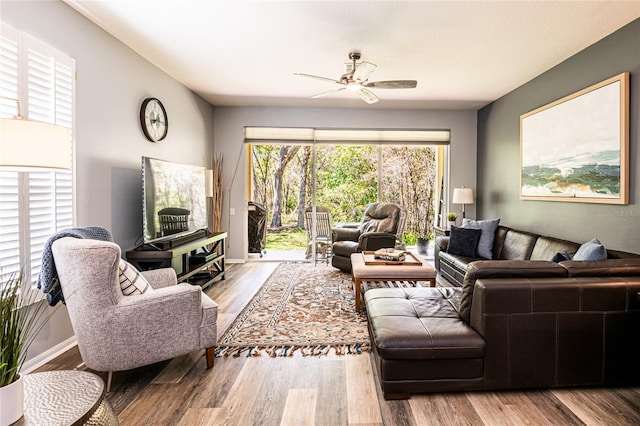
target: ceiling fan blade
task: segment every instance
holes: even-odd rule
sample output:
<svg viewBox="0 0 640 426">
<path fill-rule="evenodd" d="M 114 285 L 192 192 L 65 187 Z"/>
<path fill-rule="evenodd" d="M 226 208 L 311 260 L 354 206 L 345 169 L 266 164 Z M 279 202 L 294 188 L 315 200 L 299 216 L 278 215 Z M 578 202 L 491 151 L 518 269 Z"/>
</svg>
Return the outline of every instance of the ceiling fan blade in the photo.
<svg viewBox="0 0 640 426">
<path fill-rule="evenodd" d="M 355 72 L 353 74 L 353 80 L 360 82 L 365 82 L 377 67 L 376 65 L 365 61 L 363 61 L 357 65 Z"/>
<path fill-rule="evenodd" d="M 372 104 L 378 102 L 379 100 L 375 94 L 369 90 L 365 88 L 361 88 L 358 92 L 358 93 L 363 100 L 369 104 Z"/>
<path fill-rule="evenodd" d="M 329 78 L 318 76 L 301 73 L 294 73 L 294 75 L 310 78 L 326 81 L 332 82 L 335 83 L 342 84 L 341 82 L 331 78 Z"/>
<path fill-rule="evenodd" d="M 377 81 L 368 83 L 364 86 L 371 87 L 383 89 L 396 89 L 413 88 L 417 87 L 417 81 L 413 80 L 394 80 L 390 81 Z"/>
<path fill-rule="evenodd" d="M 315 95 L 311 96 L 311 98 L 318 98 L 326 96 L 346 89 L 346 87 L 342 87 L 342 88 L 331 90 L 319 93 Z"/>
</svg>

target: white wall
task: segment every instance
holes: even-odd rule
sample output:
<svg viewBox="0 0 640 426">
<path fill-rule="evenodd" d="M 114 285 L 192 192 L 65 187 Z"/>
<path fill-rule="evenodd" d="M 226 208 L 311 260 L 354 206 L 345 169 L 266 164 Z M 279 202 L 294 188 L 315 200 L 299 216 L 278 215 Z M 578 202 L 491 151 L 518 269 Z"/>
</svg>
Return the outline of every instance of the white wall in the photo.
<svg viewBox="0 0 640 426">
<path fill-rule="evenodd" d="M 1 1 L 0 6 L 0 18 L 3 22 L 40 40 L 75 58 L 77 69 L 76 106 L 76 186 L 77 226 L 99 225 L 111 230 L 115 240 L 123 250 L 131 249 L 142 234 L 142 195 L 140 161 L 142 155 L 189 164 L 210 166 L 213 138 L 212 107 L 201 98 L 60 1 L 35 1 L 13 2 Z M 166 140 L 156 144 L 146 141 L 139 123 L 139 108 L 145 97 L 158 97 L 163 103 L 169 116 L 169 131 Z M 31 358 L 66 340 L 73 335 L 64 306 L 33 346 Z"/>
<path fill-rule="evenodd" d="M 246 213 L 247 163 L 246 151 L 243 147 L 243 127 L 248 126 L 315 127 L 366 128 L 408 128 L 451 129 L 450 162 L 451 166 L 450 181 L 450 188 L 464 185 L 474 189 L 476 185 L 476 128 L 477 116 L 476 111 L 383 110 L 353 109 L 253 108 L 228 107 L 215 107 L 214 112 L 214 128 L 215 152 L 223 154 L 224 162 L 223 228 L 229 232 L 227 258 L 233 261 L 240 261 L 246 259 L 247 211 Z M 466 206 L 468 217 L 475 217 L 475 206 Z M 235 208 L 236 216 L 229 216 L 229 208 Z"/>
</svg>

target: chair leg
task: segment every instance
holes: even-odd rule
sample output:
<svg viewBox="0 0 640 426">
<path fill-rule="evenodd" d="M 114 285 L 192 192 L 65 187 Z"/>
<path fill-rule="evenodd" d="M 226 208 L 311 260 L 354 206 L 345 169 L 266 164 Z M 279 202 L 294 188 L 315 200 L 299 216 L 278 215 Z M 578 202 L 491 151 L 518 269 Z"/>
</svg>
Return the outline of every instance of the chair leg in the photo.
<svg viewBox="0 0 640 426">
<path fill-rule="evenodd" d="M 205 352 L 207 364 L 207 368 L 209 369 L 213 368 L 214 364 L 215 354 L 215 347 L 208 347 L 210 348 L 206 348 Z"/>
<path fill-rule="evenodd" d="M 108 373 L 106 387 L 106 393 L 109 393 L 110 391 L 112 381 L 112 377 L 113 373 L 114 372 L 110 371 Z"/>
</svg>

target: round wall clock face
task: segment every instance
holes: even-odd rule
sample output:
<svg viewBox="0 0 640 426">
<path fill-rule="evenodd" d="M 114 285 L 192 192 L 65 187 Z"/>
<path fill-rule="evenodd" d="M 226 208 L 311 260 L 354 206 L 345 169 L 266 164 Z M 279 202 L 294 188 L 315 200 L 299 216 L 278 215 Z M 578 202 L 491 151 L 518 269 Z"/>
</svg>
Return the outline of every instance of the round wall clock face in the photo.
<svg viewBox="0 0 640 426">
<path fill-rule="evenodd" d="M 155 98 L 148 98 L 143 101 L 140 112 L 140 120 L 143 132 L 149 141 L 154 142 L 158 142 L 162 140 L 166 137 L 168 130 L 168 120 L 166 110 L 160 101 Z"/>
</svg>

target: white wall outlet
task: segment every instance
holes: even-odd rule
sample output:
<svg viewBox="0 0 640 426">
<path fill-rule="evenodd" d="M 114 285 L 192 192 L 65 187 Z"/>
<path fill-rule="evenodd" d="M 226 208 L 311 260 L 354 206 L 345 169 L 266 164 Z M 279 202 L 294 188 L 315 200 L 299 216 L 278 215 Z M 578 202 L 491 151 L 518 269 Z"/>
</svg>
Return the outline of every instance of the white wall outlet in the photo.
<svg viewBox="0 0 640 426">
<path fill-rule="evenodd" d="M 233 216 L 237 213 L 236 212 L 235 208 L 230 208 L 230 215 Z"/>
</svg>

